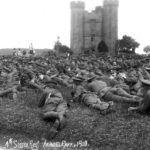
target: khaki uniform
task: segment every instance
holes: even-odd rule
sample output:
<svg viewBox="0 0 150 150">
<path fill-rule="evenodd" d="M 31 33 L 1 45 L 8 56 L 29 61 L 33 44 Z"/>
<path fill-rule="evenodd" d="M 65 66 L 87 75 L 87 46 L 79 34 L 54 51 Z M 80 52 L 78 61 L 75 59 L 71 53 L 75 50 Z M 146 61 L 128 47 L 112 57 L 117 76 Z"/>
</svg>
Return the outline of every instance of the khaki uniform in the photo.
<svg viewBox="0 0 150 150">
<path fill-rule="evenodd" d="M 103 102 L 102 102 L 98 96 L 97 97 L 96 93 L 91 92 L 87 92 L 83 87 L 84 86 L 76 86 L 74 95 L 73 98 L 74 96 L 74 101 L 77 101 L 82 102 L 89 107 L 100 110 L 101 111 L 107 110 L 112 104 L 112 101 L 111 103 Z"/>
<path fill-rule="evenodd" d="M 140 88 L 139 89 L 137 95 L 138 93 L 141 97 L 143 101 L 142 101 L 141 105 L 140 105 L 136 107 L 131 107 L 128 109 L 129 111 L 136 110 L 137 112 L 144 113 L 149 113 L 150 111 L 150 80 L 146 80 L 142 79 L 140 82 L 142 83 Z"/>
<path fill-rule="evenodd" d="M 57 129 L 59 128 L 64 121 L 65 117 L 68 107 L 66 102 L 63 98 L 62 94 L 58 91 L 54 89 L 49 89 L 49 91 L 44 92 L 39 103 L 39 107 L 41 107 L 41 108 L 43 119 L 55 119 L 56 122 L 58 122 L 58 124 L 56 128 Z"/>
<path fill-rule="evenodd" d="M 100 98 L 104 98 L 104 100 L 109 101 L 124 102 L 122 101 L 127 102 L 136 102 L 135 98 L 133 98 L 135 97 L 131 95 L 121 88 L 116 87 L 112 87 L 106 86 L 108 85 L 104 82 L 100 80 L 94 80 L 96 81 L 92 81 L 88 86 L 88 89 L 93 92 L 97 92 L 99 94 Z"/>
<path fill-rule="evenodd" d="M 21 79 L 20 78 L 20 82 L 21 86 L 28 86 L 28 82 L 33 79 L 34 75 L 34 73 L 29 69 L 22 69 L 19 75 Z"/>
<path fill-rule="evenodd" d="M 63 110 L 66 110 L 67 106 L 66 108 L 67 104 L 64 100 L 60 92 L 56 92 L 54 89 L 54 92 L 53 90 L 51 94 L 51 92 L 47 93 L 48 95 L 48 96 L 45 100 L 45 102 L 42 108 L 42 112 L 45 113 L 51 111 L 55 111 L 60 113 L 65 111 Z"/>
<path fill-rule="evenodd" d="M 110 103 L 104 102 L 101 101 L 99 97 L 95 94 L 90 93 L 86 93 L 82 95 L 82 100 L 84 103 L 85 104 L 90 107 L 94 108 L 95 109 L 101 110 L 102 111 L 108 109 L 110 105 Z"/>
</svg>

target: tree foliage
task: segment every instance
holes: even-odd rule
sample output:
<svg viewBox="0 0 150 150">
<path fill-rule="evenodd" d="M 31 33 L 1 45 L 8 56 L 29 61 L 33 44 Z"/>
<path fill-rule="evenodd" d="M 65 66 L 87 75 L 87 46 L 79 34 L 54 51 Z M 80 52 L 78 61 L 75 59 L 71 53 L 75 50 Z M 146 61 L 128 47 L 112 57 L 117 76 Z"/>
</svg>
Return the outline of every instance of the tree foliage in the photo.
<svg viewBox="0 0 150 150">
<path fill-rule="evenodd" d="M 135 53 L 135 49 L 139 47 L 140 44 L 134 39 L 132 37 L 125 35 L 121 38 L 123 39 L 119 39 L 117 42 L 117 49 L 119 52 L 134 53 Z"/>
<path fill-rule="evenodd" d="M 58 41 L 57 41 L 54 46 L 54 50 L 59 53 L 68 53 L 73 54 L 73 51 L 67 46 L 62 44 Z"/>
<path fill-rule="evenodd" d="M 150 54 L 150 46 L 149 45 L 145 47 L 144 48 L 143 50 L 146 54 Z"/>
<path fill-rule="evenodd" d="M 69 47 L 65 45 L 61 45 L 59 51 L 62 53 L 67 53 L 71 50 L 70 49 Z"/>
</svg>

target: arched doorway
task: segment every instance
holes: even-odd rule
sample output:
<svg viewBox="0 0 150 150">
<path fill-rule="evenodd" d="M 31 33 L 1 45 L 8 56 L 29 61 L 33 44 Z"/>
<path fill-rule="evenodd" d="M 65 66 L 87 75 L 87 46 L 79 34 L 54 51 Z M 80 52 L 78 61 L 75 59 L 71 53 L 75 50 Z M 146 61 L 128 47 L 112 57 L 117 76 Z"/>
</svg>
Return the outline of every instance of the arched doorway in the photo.
<svg viewBox="0 0 150 150">
<path fill-rule="evenodd" d="M 107 52 L 106 53 L 108 52 L 108 47 L 104 41 L 101 41 L 98 45 L 97 50 L 98 48 L 98 52 L 103 53 Z"/>
</svg>

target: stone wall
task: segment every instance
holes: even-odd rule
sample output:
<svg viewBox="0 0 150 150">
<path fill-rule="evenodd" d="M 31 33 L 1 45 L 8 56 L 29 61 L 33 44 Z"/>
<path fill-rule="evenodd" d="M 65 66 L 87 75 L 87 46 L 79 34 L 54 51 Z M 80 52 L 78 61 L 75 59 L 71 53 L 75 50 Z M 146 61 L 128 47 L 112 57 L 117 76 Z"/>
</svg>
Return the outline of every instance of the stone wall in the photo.
<svg viewBox="0 0 150 150">
<path fill-rule="evenodd" d="M 83 38 L 84 30 L 83 32 L 84 28 L 83 26 L 84 18 L 84 3 L 82 2 L 72 2 L 71 5 L 71 49 L 75 50 L 74 51 L 74 53 L 80 53 L 83 48 L 84 43 Z"/>
<path fill-rule="evenodd" d="M 92 48 L 92 47 L 96 50 L 97 50 L 97 46 L 100 41 L 101 41 L 102 34 L 101 30 L 102 32 L 102 12 L 100 8 L 100 11 L 92 11 L 91 13 L 87 12 L 84 13 L 85 18 L 84 23 L 84 39 L 85 43 L 84 48 Z"/>
</svg>

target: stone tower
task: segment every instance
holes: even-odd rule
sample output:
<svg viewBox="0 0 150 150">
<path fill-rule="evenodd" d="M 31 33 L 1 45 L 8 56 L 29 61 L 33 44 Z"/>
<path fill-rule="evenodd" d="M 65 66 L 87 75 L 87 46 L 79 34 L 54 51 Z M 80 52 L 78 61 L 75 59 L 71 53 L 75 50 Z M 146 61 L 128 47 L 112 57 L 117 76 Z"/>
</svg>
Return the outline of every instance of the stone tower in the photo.
<svg viewBox="0 0 150 150">
<path fill-rule="evenodd" d="M 85 6 L 84 2 L 71 2 L 71 49 L 75 51 L 73 52 L 77 54 L 81 52 L 84 47 L 83 48 L 84 42 L 83 38 L 84 34 L 84 10 Z"/>
<path fill-rule="evenodd" d="M 111 55 L 115 55 L 115 45 L 118 38 L 118 4 L 119 4 L 118 0 L 104 0 L 103 3 L 103 20 L 102 37 L 108 47 L 109 51 L 109 52 Z"/>
<path fill-rule="evenodd" d="M 82 52 L 87 49 L 95 49 L 95 51 L 100 51 L 99 47 L 100 47 L 101 43 L 105 44 L 108 49 L 109 54 L 111 55 L 115 55 L 115 45 L 118 38 L 118 0 L 104 0 L 103 3 L 103 7 L 96 7 L 96 9 L 91 12 L 84 11 L 85 7 L 85 6 L 84 2 L 71 2 L 71 48 L 74 52 L 76 54 Z"/>
</svg>

